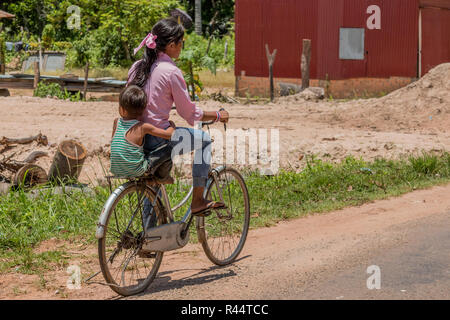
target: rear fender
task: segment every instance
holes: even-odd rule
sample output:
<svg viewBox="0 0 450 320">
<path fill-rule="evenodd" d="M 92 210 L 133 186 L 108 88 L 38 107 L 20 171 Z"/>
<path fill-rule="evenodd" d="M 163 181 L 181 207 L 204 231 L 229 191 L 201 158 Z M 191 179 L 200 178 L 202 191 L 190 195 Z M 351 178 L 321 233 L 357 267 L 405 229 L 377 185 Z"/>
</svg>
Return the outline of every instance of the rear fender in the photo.
<svg viewBox="0 0 450 320">
<path fill-rule="evenodd" d="M 96 235 L 95 235 L 97 239 L 101 239 L 104 237 L 105 233 L 105 228 L 108 217 L 108 215 L 115 201 L 122 192 L 128 187 L 129 183 L 127 183 L 120 186 L 114 190 L 107 200 L 101 212 L 97 225 Z"/>
</svg>

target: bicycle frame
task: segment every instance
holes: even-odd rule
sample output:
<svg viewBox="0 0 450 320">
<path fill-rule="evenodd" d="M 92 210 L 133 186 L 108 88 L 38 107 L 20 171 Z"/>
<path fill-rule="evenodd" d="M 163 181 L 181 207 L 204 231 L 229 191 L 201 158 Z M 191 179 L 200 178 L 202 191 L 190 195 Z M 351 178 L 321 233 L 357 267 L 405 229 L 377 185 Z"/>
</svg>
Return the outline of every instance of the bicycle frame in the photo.
<svg viewBox="0 0 450 320">
<path fill-rule="evenodd" d="M 167 209 L 170 222 L 175 222 L 173 213 L 187 203 L 187 202 L 192 195 L 193 191 L 193 186 L 191 186 L 189 191 L 187 195 L 181 200 L 182 201 L 172 208 L 170 202 L 170 200 L 168 196 L 167 191 L 164 185 L 160 185 L 158 190 L 157 193 L 157 198 L 161 198 L 161 194 L 164 202 L 165 208 Z M 191 211 L 190 206 L 187 211 L 185 213 L 181 221 L 187 223 L 187 222 L 191 216 Z M 156 203 L 152 204 L 155 205 Z"/>
<path fill-rule="evenodd" d="M 168 217 L 171 222 L 175 222 L 173 213 L 184 205 L 187 204 L 186 203 L 192 195 L 193 191 L 193 187 L 192 185 L 188 193 L 181 201 L 181 202 L 176 205 L 172 208 L 170 202 L 170 200 L 168 196 L 167 191 L 164 185 L 159 185 L 158 191 L 156 192 L 157 198 L 160 197 L 159 194 L 161 191 L 162 196 L 165 206 L 168 210 Z M 190 220 L 191 216 L 191 210 L 189 207 L 180 221 L 186 223 Z M 216 179 L 216 174 L 226 167 L 224 165 L 211 171 L 214 173 L 212 176 L 215 183 L 217 183 L 215 177 Z M 223 196 L 221 190 L 217 184 L 217 187 L 221 201 L 223 202 Z M 203 130 L 203 123 L 199 122 L 196 129 Z M 211 182 L 205 187 L 204 195 L 205 197 L 208 188 Z M 153 203 L 154 206 L 157 203 Z"/>
<path fill-rule="evenodd" d="M 175 222 L 173 213 L 184 205 L 185 205 L 192 195 L 193 191 L 193 186 L 191 186 L 188 193 L 178 204 L 171 208 L 170 200 L 168 196 L 167 191 L 164 185 L 159 185 L 156 194 L 157 194 L 157 198 L 162 198 L 166 209 L 168 209 L 168 217 L 171 222 Z M 205 197 L 207 191 L 209 187 L 212 182 L 217 183 L 216 176 L 221 170 L 225 169 L 225 165 L 211 170 L 213 174 L 211 175 L 212 179 L 209 179 L 205 188 L 204 195 Z M 188 222 L 191 216 L 191 211 L 190 206 L 180 221 L 186 223 Z M 222 202 L 224 201 L 222 191 L 217 185 L 218 194 Z M 152 205 L 156 205 L 156 201 Z"/>
</svg>

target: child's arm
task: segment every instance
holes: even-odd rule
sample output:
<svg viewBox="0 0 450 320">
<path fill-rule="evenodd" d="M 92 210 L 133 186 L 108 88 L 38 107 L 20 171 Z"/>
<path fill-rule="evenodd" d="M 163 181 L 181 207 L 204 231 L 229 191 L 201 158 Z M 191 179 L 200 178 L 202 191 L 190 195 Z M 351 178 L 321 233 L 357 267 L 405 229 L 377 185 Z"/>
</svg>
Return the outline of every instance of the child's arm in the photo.
<svg viewBox="0 0 450 320">
<path fill-rule="evenodd" d="M 114 121 L 113 125 L 112 136 L 111 138 L 113 138 L 116 130 L 117 128 L 118 119 L 117 117 Z"/>
<path fill-rule="evenodd" d="M 170 140 L 172 135 L 175 130 L 175 126 L 171 124 L 172 125 L 168 128 L 164 130 L 156 127 L 148 123 L 144 123 L 142 126 L 142 134 L 144 138 L 145 134 L 149 134 L 155 136 L 168 140 Z"/>
</svg>

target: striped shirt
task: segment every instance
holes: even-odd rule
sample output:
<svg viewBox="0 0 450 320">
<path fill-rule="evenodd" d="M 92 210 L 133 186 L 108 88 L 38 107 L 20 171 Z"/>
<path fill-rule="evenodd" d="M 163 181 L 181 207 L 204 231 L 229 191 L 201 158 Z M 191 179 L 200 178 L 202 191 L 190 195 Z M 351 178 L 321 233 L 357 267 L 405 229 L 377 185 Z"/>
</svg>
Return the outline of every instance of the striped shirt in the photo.
<svg viewBox="0 0 450 320">
<path fill-rule="evenodd" d="M 110 157 L 111 171 L 115 176 L 127 178 L 142 176 L 147 171 L 148 163 L 144 156 L 143 147 L 129 142 L 125 136 L 129 129 L 140 122 L 137 120 L 125 120 L 121 118 L 118 121 L 116 130 L 111 143 L 111 155 Z"/>
</svg>

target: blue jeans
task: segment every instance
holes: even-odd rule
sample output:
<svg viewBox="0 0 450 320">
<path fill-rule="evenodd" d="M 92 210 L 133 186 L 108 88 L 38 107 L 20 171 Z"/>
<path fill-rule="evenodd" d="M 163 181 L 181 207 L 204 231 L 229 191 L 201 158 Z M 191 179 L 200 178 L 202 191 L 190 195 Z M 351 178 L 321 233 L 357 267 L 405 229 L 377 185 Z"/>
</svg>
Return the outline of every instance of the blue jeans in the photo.
<svg viewBox="0 0 450 320">
<path fill-rule="evenodd" d="M 170 143 L 172 147 L 172 157 L 194 151 L 194 162 L 192 167 L 193 187 L 205 187 L 210 169 L 211 157 L 211 139 L 208 133 L 201 130 L 191 128 L 177 127 L 172 136 L 172 139 L 169 141 L 162 138 L 150 135 L 146 135 L 144 139 L 144 153 L 147 155 L 153 150 L 166 143 Z M 144 201 L 144 209 L 143 216 L 145 228 L 156 226 L 156 217 L 154 213 L 150 215 L 151 208 L 150 201 L 146 198 Z"/>
</svg>

